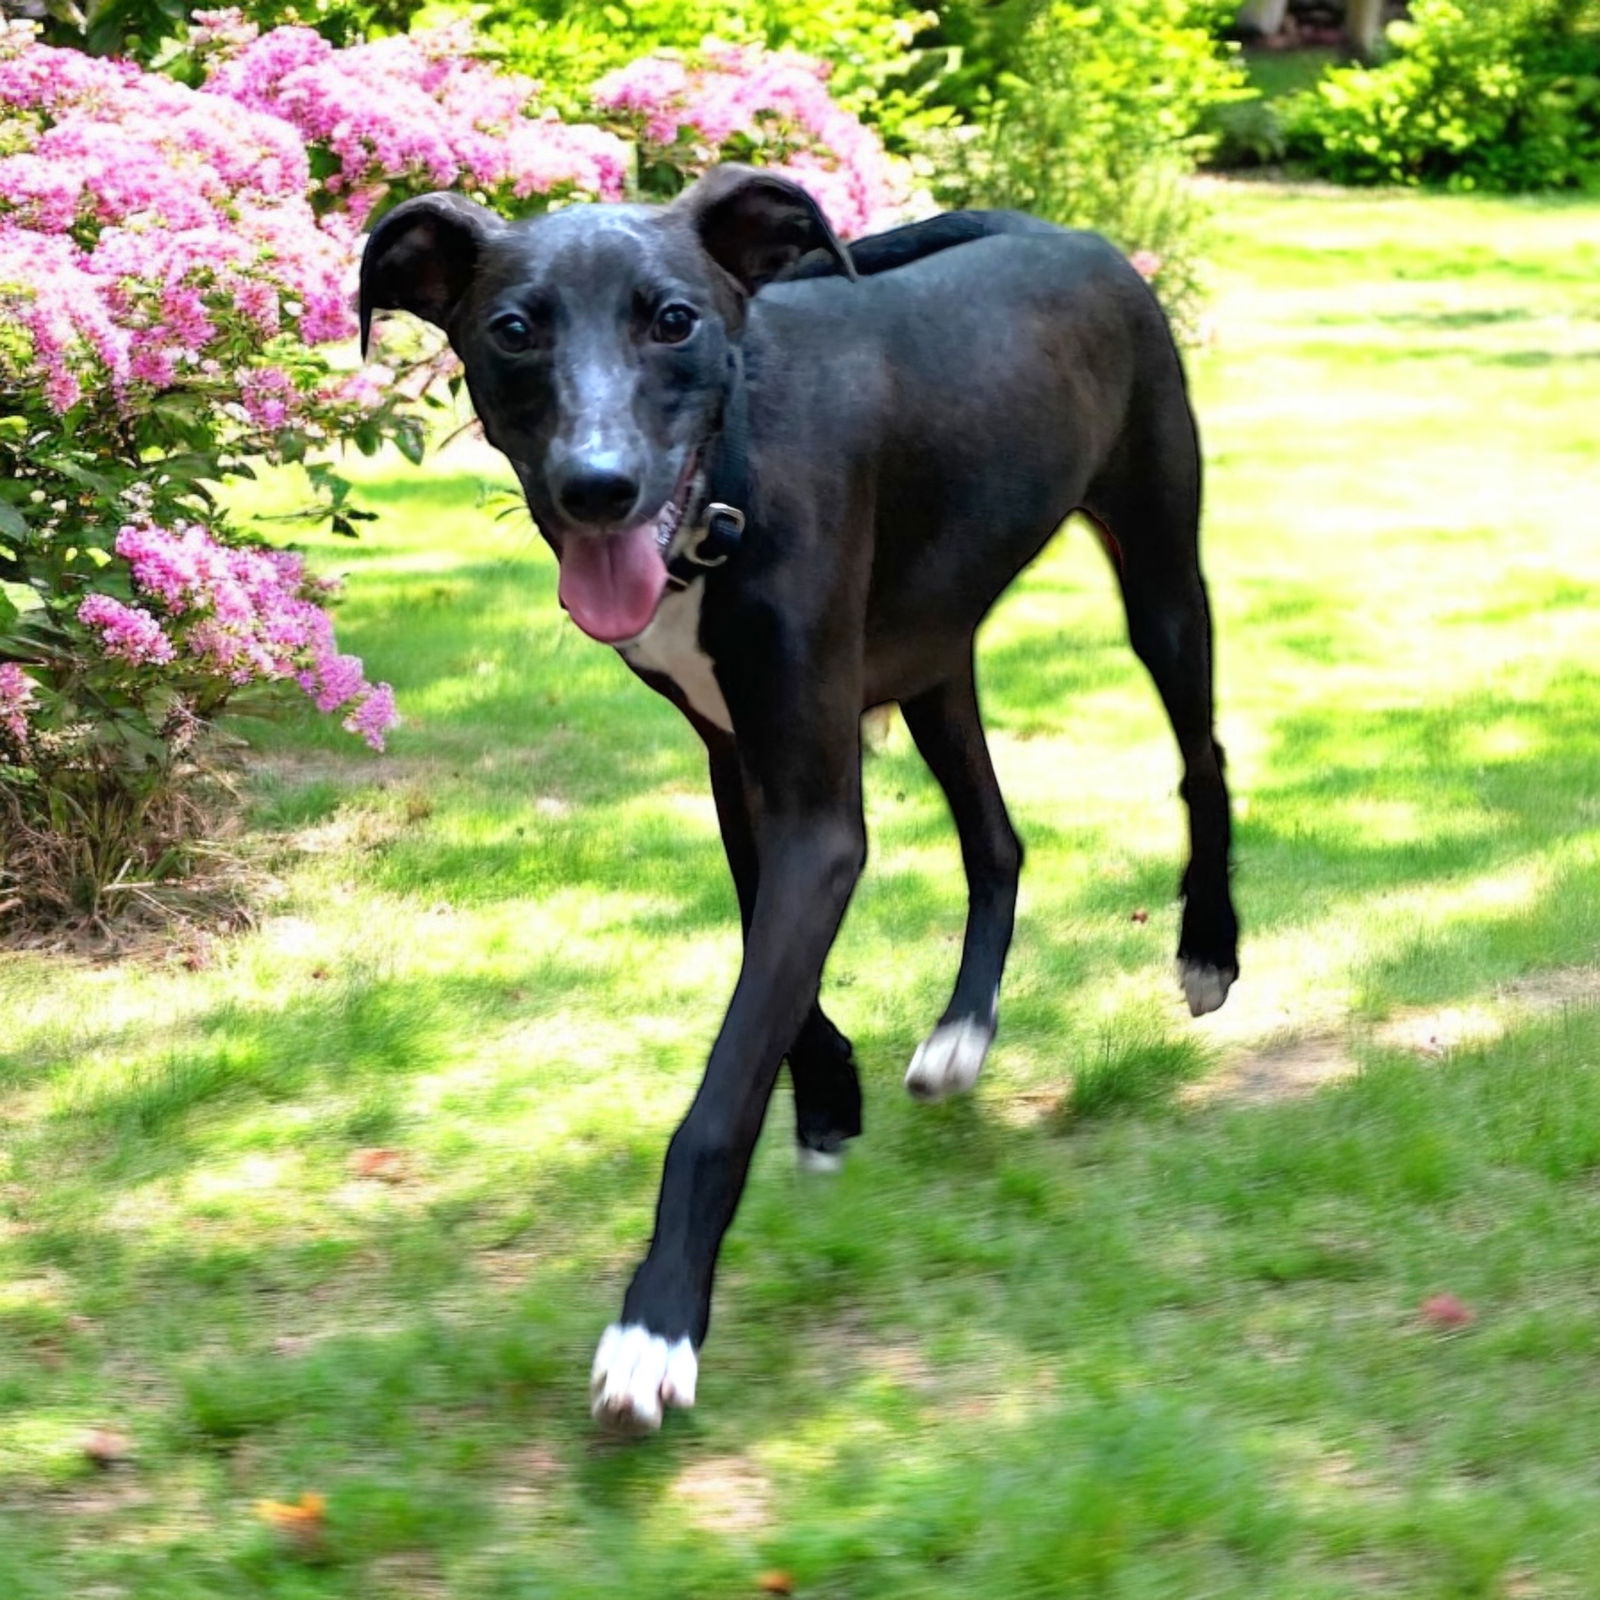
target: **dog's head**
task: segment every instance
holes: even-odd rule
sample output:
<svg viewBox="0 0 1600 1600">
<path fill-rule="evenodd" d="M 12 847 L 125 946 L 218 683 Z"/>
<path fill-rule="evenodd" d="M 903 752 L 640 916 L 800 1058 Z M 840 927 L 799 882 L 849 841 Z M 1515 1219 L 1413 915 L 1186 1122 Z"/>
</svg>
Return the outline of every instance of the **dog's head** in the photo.
<svg viewBox="0 0 1600 1600">
<path fill-rule="evenodd" d="M 692 491 L 700 456 L 716 427 L 749 297 L 804 254 L 825 249 L 853 276 L 850 260 L 813 199 L 797 185 L 767 173 L 726 165 L 709 172 L 670 206 L 578 205 L 512 224 L 457 194 L 438 193 L 407 201 L 381 219 L 367 243 L 361 267 L 360 314 L 364 350 L 374 310 L 406 309 L 443 329 L 464 365 L 468 388 L 487 437 L 513 463 L 535 520 L 561 563 L 561 600 L 583 630 L 610 643 L 632 638 L 649 624 L 666 584 L 665 551 Z"/>
</svg>

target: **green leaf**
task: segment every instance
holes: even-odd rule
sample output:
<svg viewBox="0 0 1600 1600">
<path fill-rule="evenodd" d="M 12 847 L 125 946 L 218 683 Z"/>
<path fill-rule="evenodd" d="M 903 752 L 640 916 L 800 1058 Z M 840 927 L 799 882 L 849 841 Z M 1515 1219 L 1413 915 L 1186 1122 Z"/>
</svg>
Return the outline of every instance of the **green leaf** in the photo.
<svg viewBox="0 0 1600 1600">
<path fill-rule="evenodd" d="M 426 441 L 423 429 L 417 419 L 402 419 L 394 435 L 397 446 L 406 459 L 413 465 L 421 465 L 425 455 Z"/>
<path fill-rule="evenodd" d="M 0 499 L 0 532 L 10 537 L 23 538 L 28 532 L 28 524 L 19 511 L 13 506 Z"/>
<path fill-rule="evenodd" d="M 68 479 L 103 496 L 114 497 L 118 492 L 118 487 L 113 481 L 102 474 L 81 466 L 77 463 L 61 457 L 48 458 L 44 464 Z"/>
</svg>

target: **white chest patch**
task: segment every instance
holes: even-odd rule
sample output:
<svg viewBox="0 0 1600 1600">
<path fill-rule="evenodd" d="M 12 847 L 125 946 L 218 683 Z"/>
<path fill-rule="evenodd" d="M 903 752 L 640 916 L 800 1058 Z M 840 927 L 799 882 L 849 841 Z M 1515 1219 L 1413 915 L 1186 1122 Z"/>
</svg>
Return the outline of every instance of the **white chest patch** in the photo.
<svg viewBox="0 0 1600 1600">
<path fill-rule="evenodd" d="M 703 584 L 697 581 L 684 590 L 665 594 L 649 626 L 639 636 L 616 647 L 629 665 L 669 677 L 697 713 L 726 732 L 732 732 L 731 718 L 714 673 L 711 657 L 700 647 L 698 636 Z"/>
</svg>

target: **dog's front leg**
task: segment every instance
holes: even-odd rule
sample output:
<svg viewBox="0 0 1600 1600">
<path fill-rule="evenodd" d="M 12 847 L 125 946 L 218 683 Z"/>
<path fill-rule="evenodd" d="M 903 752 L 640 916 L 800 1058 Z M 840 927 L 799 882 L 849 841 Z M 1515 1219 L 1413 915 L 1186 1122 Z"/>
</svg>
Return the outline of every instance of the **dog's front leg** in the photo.
<svg viewBox="0 0 1600 1600">
<path fill-rule="evenodd" d="M 851 1043 L 825 1015 L 819 1001 L 813 1001 L 787 1054 L 794 1091 L 797 1161 L 802 1170 L 831 1173 L 841 1165 L 843 1142 L 862 1133 L 862 1100 Z M 738 749 L 732 738 L 712 729 L 701 731 L 707 745 L 710 778 L 726 855 L 734 882 L 744 933 L 748 937 L 757 891 L 756 821 L 751 816 L 752 801 Z"/>
<path fill-rule="evenodd" d="M 696 1098 L 668 1148 L 652 1243 L 626 1294 L 621 1321 L 608 1328 L 599 1345 L 592 1378 L 592 1405 L 596 1418 L 626 1431 L 649 1431 L 659 1426 L 664 1405 L 692 1405 L 698 1372 L 697 1353 L 707 1330 L 715 1264 L 722 1237 L 733 1219 L 781 1060 L 818 993 L 822 968 L 866 856 L 860 798 L 859 751 L 853 763 L 819 758 L 802 790 L 762 782 L 763 802 L 757 832 L 758 884 L 740 978 Z M 839 777 L 830 794 L 818 795 L 817 770 L 832 767 Z"/>
</svg>

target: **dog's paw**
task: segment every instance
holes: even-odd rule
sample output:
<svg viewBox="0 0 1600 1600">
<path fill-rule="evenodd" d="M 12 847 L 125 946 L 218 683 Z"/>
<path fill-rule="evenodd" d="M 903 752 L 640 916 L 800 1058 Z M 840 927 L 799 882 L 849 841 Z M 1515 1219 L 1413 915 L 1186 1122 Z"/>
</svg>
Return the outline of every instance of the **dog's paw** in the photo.
<svg viewBox="0 0 1600 1600">
<path fill-rule="evenodd" d="M 968 1017 L 940 1024 L 917 1048 L 906 1074 L 905 1087 L 914 1098 L 931 1102 L 970 1090 L 978 1079 L 995 1032 L 993 1025 Z"/>
<path fill-rule="evenodd" d="M 1192 1016 L 1198 1017 L 1217 1010 L 1222 1006 L 1237 975 L 1237 968 L 1222 968 L 1190 958 L 1182 958 L 1178 965 L 1178 977 Z"/>
<path fill-rule="evenodd" d="M 659 1430 L 665 1406 L 693 1407 L 699 1366 L 693 1345 L 687 1336 L 671 1343 L 638 1324 L 612 1325 L 606 1329 L 599 1343 L 591 1375 L 591 1412 L 596 1421 L 616 1432 L 637 1435 Z"/>
</svg>

